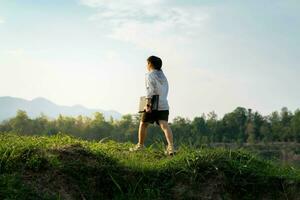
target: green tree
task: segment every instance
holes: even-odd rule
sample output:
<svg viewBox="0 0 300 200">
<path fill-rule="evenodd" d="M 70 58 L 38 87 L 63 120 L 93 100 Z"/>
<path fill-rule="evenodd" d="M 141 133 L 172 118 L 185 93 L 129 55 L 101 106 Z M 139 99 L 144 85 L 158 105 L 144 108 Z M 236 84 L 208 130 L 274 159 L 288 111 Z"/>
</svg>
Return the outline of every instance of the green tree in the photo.
<svg viewBox="0 0 300 200">
<path fill-rule="evenodd" d="M 247 117 L 248 114 L 246 109 L 242 107 L 238 107 L 232 112 L 224 115 L 224 116 L 222 120 L 224 133 L 223 138 L 223 142 L 231 142 L 239 140 L 245 142 L 247 138 L 247 135 L 245 134 L 246 124 L 248 116 Z"/>
<path fill-rule="evenodd" d="M 90 123 L 89 129 L 88 130 L 88 134 L 84 135 L 89 139 L 94 139 L 96 140 L 108 137 L 111 137 L 112 127 L 110 123 L 105 121 L 104 115 L 102 113 L 98 112 L 96 112 L 95 114 L 94 112 L 94 117 Z"/>
<path fill-rule="evenodd" d="M 295 141 L 300 142 L 300 109 L 297 109 L 295 112 L 293 117 L 291 121 L 291 127 L 295 140 Z"/>
<path fill-rule="evenodd" d="M 198 138 L 202 137 L 200 136 L 204 136 L 208 137 L 209 136 L 209 132 L 208 132 L 209 130 L 207 126 L 206 121 L 204 117 L 195 117 L 191 123 L 191 137 Z"/>
<path fill-rule="evenodd" d="M 251 121 L 246 125 L 246 129 L 247 141 L 248 143 L 253 144 L 256 142 L 256 138 L 255 134 L 254 127 L 253 123 Z"/>
<path fill-rule="evenodd" d="M 193 138 L 192 136 L 191 129 L 191 123 L 190 119 L 181 117 L 177 116 L 179 117 L 175 117 L 172 124 L 171 123 L 171 128 L 173 132 L 174 140 L 175 141 L 177 141 L 177 143 L 188 143 L 188 141 L 192 139 L 192 141 L 193 141 L 197 142 L 197 138 Z"/>
<path fill-rule="evenodd" d="M 271 125 L 271 129 L 273 141 L 278 141 L 282 140 L 282 134 L 281 136 L 282 130 L 282 129 L 280 117 L 279 113 L 277 111 L 273 111 L 275 112 L 272 112 L 270 116 L 268 118 L 269 122 L 270 120 Z"/>
<path fill-rule="evenodd" d="M 264 122 L 260 128 L 260 130 L 262 141 L 267 142 L 272 142 L 274 140 L 272 132 L 272 128 L 270 123 L 266 121 L 264 121 Z"/>
<path fill-rule="evenodd" d="M 50 130 L 50 126 L 48 117 L 45 114 L 41 113 L 41 115 L 36 118 L 32 120 L 32 128 L 31 132 L 32 134 L 41 135 L 48 135 Z"/>
<path fill-rule="evenodd" d="M 22 110 L 18 110 L 17 113 L 16 117 L 11 119 L 9 122 L 10 123 L 13 130 L 14 131 L 17 133 L 21 134 L 30 135 L 32 132 L 32 123 L 31 118 L 30 120 L 26 112 L 27 111 Z"/>
<path fill-rule="evenodd" d="M 117 122 L 117 129 L 118 131 L 116 135 L 118 135 L 117 138 L 120 141 L 126 141 L 130 140 L 131 141 L 135 141 L 137 133 L 137 124 L 134 123 L 134 119 L 132 115 L 130 114 L 126 114 L 128 115 L 123 115 L 121 119 Z"/>
<path fill-rule="evenodd" d="M 289 108 L 284 107 L 281 109 L 281 113 L 280 115 L 281 119 L 282 137 L 284 141 L 294 141 L 294 133 L 293 135 L 291 127 L 291 123 L 293 116 L 293 114 L 287 109 Z"/>
</svg>

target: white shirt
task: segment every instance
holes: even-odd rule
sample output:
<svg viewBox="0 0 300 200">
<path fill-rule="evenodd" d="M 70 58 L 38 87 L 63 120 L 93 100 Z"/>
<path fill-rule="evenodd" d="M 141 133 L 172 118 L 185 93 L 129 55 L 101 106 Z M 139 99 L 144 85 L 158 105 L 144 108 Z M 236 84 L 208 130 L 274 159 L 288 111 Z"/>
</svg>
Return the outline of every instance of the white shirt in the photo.
<svg viewBox="0 0 300 200">
<path fill-rule="evenodd" d="M 168 81 L 162 70 L 157 70 L 155 69 L 147 73 L 146 74 L 145 78 L 146 92 L 146 96 L 147 98 L 151 98 L 154 95 L 159 95 L 159 99 L 158 110 L 169 110 L 169 106 L 167 98 L 169 88 Z"/>
</svg>

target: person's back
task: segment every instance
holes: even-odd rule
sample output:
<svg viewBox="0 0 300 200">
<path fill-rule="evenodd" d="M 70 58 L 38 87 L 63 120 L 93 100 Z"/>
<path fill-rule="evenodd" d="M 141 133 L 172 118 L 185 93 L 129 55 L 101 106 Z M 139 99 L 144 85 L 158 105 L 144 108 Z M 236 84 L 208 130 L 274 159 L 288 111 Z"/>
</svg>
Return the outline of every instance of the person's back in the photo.
<svg viewBox="0 0 300 200">
<path fill-rule="evenodd" d="M 159 99 L 158 110 L 169 110 L 169 106 L 167 98 L 169 89 L 168 81 L 165 75 L 162 70 L 159 70 L 155 69 L 150 72 L 146 74 L 146 90 L 151 90 L 146 92 L 149 94 L 149 93 L 152 95 L 157 94 L 159 95 Z M 147 83 L 151 82 L 154 84 L 149 84 Z M 150 87 L 153 86 L 153 88 Z"/>
</svg>

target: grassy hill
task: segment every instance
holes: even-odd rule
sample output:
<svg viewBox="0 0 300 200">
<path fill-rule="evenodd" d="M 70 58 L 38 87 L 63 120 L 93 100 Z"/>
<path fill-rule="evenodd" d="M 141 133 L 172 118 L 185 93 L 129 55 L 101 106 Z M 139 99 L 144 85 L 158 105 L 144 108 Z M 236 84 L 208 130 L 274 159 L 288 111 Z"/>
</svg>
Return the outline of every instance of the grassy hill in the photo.
<svg viewBox="0 0 300 200">
<path fill-rule="evenodd" d="M 0 199 L 300 199 L 300 170 L 292 167 L 283 167 L 261 159 L 247 152 L 240 150 L 230 150 L 222 148 L 208 148 L 192 149 L 185 146 L 181 146 L 178 153 L 174 158 L 163 155 L 163 144 L 154 144 L 142 152 L 134 153 L 127 151 L 134 144 L 128 143 L 119 143 L 112 141 L 97 142 L 80 140 L 65 134 L 59 134 L 51 137 L 33 136 L 19 136 L 15 134 L 0 134 Z"/>
</svg>

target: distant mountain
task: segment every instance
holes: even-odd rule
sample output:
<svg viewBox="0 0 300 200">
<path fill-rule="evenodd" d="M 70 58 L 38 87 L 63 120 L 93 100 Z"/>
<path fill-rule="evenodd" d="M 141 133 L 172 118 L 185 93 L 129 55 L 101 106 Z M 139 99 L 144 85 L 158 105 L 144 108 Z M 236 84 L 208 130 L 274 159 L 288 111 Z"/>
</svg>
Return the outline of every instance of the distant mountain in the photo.
<svg viewBox="0 0 300 200">
<path fill-rule="evenodd" d="M 25 99 L 6 96 L 0 98 L 0 121 L 13 117 L 16 115 L 17 110 L 25 110 L 30 117 L 34 118 L 38 116 L 42 113 L 51 118 L 56 118 L 60 114 L 67 116 L 76 116 L 80 115 L 89 116 L 96 112 L 102 112 L 106 119 L 109 119 L 111 115 L 115 119 L 120 119 L 122 115 L 118 112 L 113 110 L 107 110 L 109 111 L 98 109 L 90 109 L 80 105 L 68 106 L 64 106 L 58 105 L 44 98 L 36 98 L 30 101 Z"/>
</svg>

